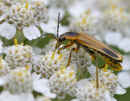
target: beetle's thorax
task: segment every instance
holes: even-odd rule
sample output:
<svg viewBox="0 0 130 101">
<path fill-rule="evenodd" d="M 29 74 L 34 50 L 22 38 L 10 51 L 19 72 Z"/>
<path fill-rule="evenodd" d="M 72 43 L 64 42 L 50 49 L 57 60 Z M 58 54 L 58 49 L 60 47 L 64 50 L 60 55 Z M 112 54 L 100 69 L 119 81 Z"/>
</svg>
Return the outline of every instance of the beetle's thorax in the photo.
<svg viewBox="0 0 130 101">
<path fill-rule="evenodd" d="M 63 34 L 62 34 L 59 39 L 62 40 L 66 40 L 64 39 L 71 40 L 76 40 L 79 35 L 79 33 L 73 32 L 67 32 Z"/>
</svg>

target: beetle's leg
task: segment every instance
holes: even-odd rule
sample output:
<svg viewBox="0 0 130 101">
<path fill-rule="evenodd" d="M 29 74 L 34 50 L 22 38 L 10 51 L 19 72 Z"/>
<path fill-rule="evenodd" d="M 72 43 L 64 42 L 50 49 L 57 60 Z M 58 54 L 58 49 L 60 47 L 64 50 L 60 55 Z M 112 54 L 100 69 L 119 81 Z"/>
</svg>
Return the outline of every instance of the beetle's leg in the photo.
<svg viewBox="0 0 130 101">
<path fill-rule="evenodd" d="M 96 88 L 99 88 L 99 79 L 98 68 L 97 59 L 95 55 L 91 53 L 91 55 L 90 53 L 91 57 L 92 61 L 95 61 L 96 65 L 95 63 L 96 67 Z"/>
<path fill-rule="evenodd" d="M 74 51 L 77 53 L 80 47 L 79 46 L 78 44 L 76 48 L 72 48 L 70 52 L 68 62 L 66 66 L 68 67 L 70 65 L 72 53 Z"/>
<path fill-rule="evenodd" d="M 96 88 L 99 88 L 99 79 L 98 70 L 98 66 L 96 66 Z"/>
<path fill-rule="evenodd" d="M 68 48 L 74 44 L 74 42 L 72 40 L 70 43 L 65 46 L 62 47 L 58 49 L 58 53 L 60 53 L 60 51 L 66 48 Z"/>
</svg>

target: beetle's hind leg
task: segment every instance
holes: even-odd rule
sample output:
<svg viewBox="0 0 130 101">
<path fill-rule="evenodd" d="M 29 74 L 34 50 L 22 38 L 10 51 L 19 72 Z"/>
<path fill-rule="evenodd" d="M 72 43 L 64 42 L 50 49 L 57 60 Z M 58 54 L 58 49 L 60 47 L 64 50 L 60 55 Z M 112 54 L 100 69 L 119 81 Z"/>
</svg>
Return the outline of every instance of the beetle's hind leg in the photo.
<svg viewBox="0 0 130 101">
<path fill-rule="evenodd" d="M 95 57 L 94 53 L 89 53 L 91 57 L 91 60 L 94 61 L 95 61 L 96 69 L 96 88 L 99 88 L 99 73 L 97 72 L 99 72 L 97 60 L 96 55 Z"/>
<path fill-rule="evenodd" d="M 96 88 L 99 88 L 99 79 L 98 70 L 98 66 L 96 66 Z"/>
</svg>

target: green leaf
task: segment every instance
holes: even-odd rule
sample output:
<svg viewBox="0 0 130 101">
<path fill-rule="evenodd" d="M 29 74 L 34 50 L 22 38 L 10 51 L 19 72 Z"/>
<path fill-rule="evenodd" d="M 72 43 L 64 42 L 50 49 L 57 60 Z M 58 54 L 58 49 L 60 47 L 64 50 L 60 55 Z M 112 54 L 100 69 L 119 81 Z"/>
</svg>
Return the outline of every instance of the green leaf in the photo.
<svg viewBox="0 0 130 101">
<path fill-rule="evenodd" d="M 30 40 L 25 40 L 27 41 L 23 42 L 29 45 L 35 46 L 40 48 L 44 48 L 50 41 L 50 40 L 54 39 L 54 35 L 52 34 L 46 34 L 45 37 L 41 37 L 37 39 L 29 41 Z"/>
<path fill-rule="evenodd" d="M 63 99 L 59 99 L 57 98 L 51 100 L 53 101 L 70 101 L 76 97 L 69 96 L 71 95 L 66 94 L 65 98 Z"/>
</svg>

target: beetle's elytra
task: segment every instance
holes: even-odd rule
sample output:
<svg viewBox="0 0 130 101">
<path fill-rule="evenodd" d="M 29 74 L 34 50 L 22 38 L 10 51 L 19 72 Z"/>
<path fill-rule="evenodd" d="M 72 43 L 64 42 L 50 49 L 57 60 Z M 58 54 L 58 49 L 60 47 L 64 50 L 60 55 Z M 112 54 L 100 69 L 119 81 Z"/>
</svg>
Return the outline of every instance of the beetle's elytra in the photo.
<svg viewBox="0 0 130 101">
<path fill-rule="evenodd" d="M 60 42 L 65 41 L 63 40 L 68 40 L 72 41 L 77 44 L 81 46 L 86 47 L 89 49 L 93 49 L 93 50 L 98 52 L 99 53 L 100 53 L 108 58 L 109 58 L 114 61 L 117 62 L 122 62 L 122 56 L 117 52 L 116 52 L 103 43 L 97 40 L 93 37 L 88 35 L 88 34 L 79 33 L 71 32 L 67 32 L 63 34 L 59 37 Z"/>
</svg>

